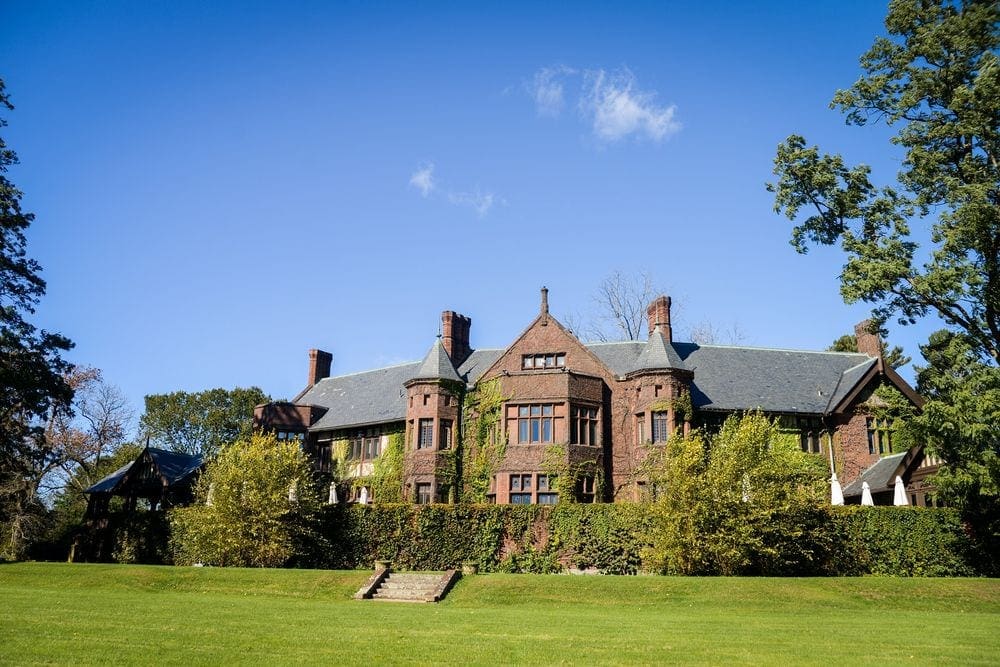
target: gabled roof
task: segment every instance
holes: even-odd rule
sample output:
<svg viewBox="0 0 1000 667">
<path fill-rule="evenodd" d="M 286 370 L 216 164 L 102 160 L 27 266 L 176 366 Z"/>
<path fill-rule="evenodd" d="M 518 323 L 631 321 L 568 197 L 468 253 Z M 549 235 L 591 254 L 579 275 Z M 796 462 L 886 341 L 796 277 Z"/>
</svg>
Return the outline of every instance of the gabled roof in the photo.
<svg viewBox="0 0 1000 667">
<path fill-rule="evenodd" d="M 148 455 L 161 478 L 168 487 L 183 481 L 199 469 L 203 462 L 201 455 L 193 455 L 170 451 L 157 448 L 147 447 L 135 460 L 112 473 L 85 490 L 85 493 L 109 493 L 114 492 L 136 462 Z"/>
<path fill-rule="evenodd" d="M 862 486 L 864 482 L 868 483 L 872 493 L 877 493 L 887 491 L 894 485 L 896 475 L 908 452 L 903 452 L 882 458 L 863 472 L 860 476 L 842 490 L 845 497 L 861 496 L 862 492 Z"/>
<path fill-rule="evenodd" d="M 671 342 L 667 340 L 658 325 L 650 335 L 643 349 L 635 363 L 632 372 L 646 370 L 675 369 L 683 369 L 684 365 L 674 348 Z"/>
<path fill-rule="evenodd" d="M 325 378 L 304 392 L 296 403 L 324 407 L 328 410 L 311 428 L 311 432 L 404 420 L 406 415 L 406 393 L 403 386 L 407 381 L 420 377 L 427 362 L 426 357 L 424 362 L 414 362 L 362 372 Z M 486 369 L 502 354 L 503 350 L 487 349 L 473 351 L 457 370 L 455 378 L 473 385 Z"/>
<path fill-rule="evenodd" d="M 442 380 L 461 381 L 460 375 L 456 371 L 447 352 L 444 347 L 439 336 L 428 352 L 412 380 Z"/>
</svg>

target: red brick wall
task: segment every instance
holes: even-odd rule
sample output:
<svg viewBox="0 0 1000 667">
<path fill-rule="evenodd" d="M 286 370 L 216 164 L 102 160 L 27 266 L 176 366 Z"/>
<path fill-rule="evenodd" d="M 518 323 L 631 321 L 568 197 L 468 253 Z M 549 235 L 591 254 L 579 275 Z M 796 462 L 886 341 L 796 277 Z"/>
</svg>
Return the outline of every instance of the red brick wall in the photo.
<svg viewBox="0 0 1000 667">
<path fill-rule="evenodd" d="M 509 474 L 544 473 L 543 460 L 550 444 L 568 445 L 570 405 L 577 404 L 597 407 L 602 427 L 600 446 L 567 447 L 567 458 L 573 463 L 596 459 L 599 466 L 605 467 L 605 456 L 622 437 L 619 426 L 622 421 L 613 409 L 612 388 L 619 383 L 611 372 L 571 334 L 550 316 L 542 315 L 529 328 L 484 375 L 481 381 L 499 377 L 501 393 L 510 399 L 505 406 L 502 426 L 507 442 L 506 455 L 498 471 L 496 483 L 496 499 L 498 503 L 509 503 Z M 522 404 L 554 404 L 554 428 L 553 443 L 533 444 L 518 444 L 517 407 Z M 522 369 L 524 354 L 561 353 L 565 355 L 565 368 L 530 370 Z"/>
<path fill-rule="evenodd" d="M 452 424 L 452 438 L 450 449 L 456 447 L 460 431 L 460 386 L 452 382 L 427 381 L 410 383 L 407 389 L 407 408 L 406 437 L 404 455 L 404 497 L 412 498 L 416 483 L 432 483 L 432 494 L 437 494 L 440 481 L 438 471 L 444 464 L 440 441 L 442 420 L 450 420 Z M 417 449 L 419 424 L 421 419 L 433 419 L 434 446 L 429 449 Z"/>
</svg>

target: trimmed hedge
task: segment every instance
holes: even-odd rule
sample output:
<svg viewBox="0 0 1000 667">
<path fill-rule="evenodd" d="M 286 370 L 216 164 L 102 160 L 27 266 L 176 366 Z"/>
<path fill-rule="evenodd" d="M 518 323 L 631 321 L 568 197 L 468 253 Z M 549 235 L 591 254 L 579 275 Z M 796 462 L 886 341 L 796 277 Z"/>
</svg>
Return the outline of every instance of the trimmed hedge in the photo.
<svg viewBox="0 0 1000 667">
<path fill-rule="evenodd" d="M 650 504 L 570 504 L 553 506 L 425 505 L 330 506 L 323 509 L 315 551 L 297 561 L 299 565 L 330 568 L 369 568 L 375 560 L 388 560 L 399 570 L 443 570 L 471 560 L 484 572 L 555 572 L 567 568 L 591 569 L 613 574 L 634 574 L 643 570 L 642 552 L 648 546 L 655 514 Z M 822 509 L 827 518 L 818 530 L 825 534 L 826 551 L 782 573 L 800 575 L 968 576 L 988 573 L 994 558 L 980 552 L 964 528 L 958 512 L 952 509 L 843 507 Z"/>
<path fill-rule="evenodd" d="M 634 574 L 652 569 L 643 563 L 643 555 L 652 545 L 657 506 L 645 504 L 570 504 L 553 506 L 384 504 L 323 506 L 316 525 L 298 542 L 292 566 L 338 569 L 370 568 L 376 560 L 388 560 L 398 570 L 442 570 L 473 561 L 482 572 L 552 573 L 569 568 L 616 574 Z M 743 574 L 776 574 L 802 576 L 847 576 L 870 575 L 911 576 L 995 576 L 999 555 L 986 552 L 972 536 L 957 510 L 949 509 L 847 506 L 810 508 L 811 531 L 808 536 L 788 536 L 779 552 L 791 555 L 810 553 L 809 559 L 790 560 L 778 568 L 761 568 L 758 562 Z M 133 517 L 113 516 L 101 552 L 119 562 L 169 563 L 169 524 L 160 513 L 141 513 Z M 711 565 L 703 574 L 719 574 Z M 809 541 L 808 549 L 800 548 L 802 539 Z M 84 544 L 84 553 L 98 545 Z"/>
</svg>

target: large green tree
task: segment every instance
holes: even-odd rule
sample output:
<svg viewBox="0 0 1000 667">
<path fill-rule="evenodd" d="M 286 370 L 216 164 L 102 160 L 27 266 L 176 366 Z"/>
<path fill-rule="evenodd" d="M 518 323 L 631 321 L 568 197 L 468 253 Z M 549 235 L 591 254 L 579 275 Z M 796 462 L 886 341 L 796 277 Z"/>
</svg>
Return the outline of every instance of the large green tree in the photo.
<svg viewBox="0 0 1000 667">
<path fill-rule="evenodd" d="M 219 388 L 198 392 L 179 392 L 145 396 L 145 411 L 140 420 L 141 429 L 148 435 L 152 444 L 166 449 L 193 454 L 214 455 L 224 443 L 247 437 L 252 432 L 253 406 L 267 402 L 271 399 L 258 387 L 242 388 L 238 387 L 230 390 Z"/>
<path fill-rule="evenodd" d="M 55 413 L 68 410 L 73 393 L 64 376 L 71 368 L 61 355 L 73 346 L 64 336 L 37 329 L 28 319 L 45 292 L 45 282 L 40 276 L 41 266 L 26 254 L 26 231 L 33 219 L 33 215 L 21 209 L 22 192 L 7 179 L 8 169 L 19 161 L 0 135 L 0 533 L 4 542 L 0 546 L 0 555 L 16 558 L 22 556 L 42 505 L 38 497 L 36 469 L 49 465 L 52 453 L 45 440 L 45 423 Z M 0 109 L 13 109 L 0 78 Z M 0 130 L 8 124 L 0 117 Z"/>
<path fill-rule="evenodd" d="M 319 494 L 315 487 L 311 464 L 296 442 L 278 441 L 273 434 L 257 434 L 224 446 L 199 479 L 196 486 L 196 502 L 190 506 L 172 510 L 170 517 L 172 529 L 171 540 L 176 564 L 182 565 L 200 562 L 220 566 L 255 567 L 277 567 L 285 564 L 297 553 L 299 542 L 313 532 L 312 521 L 319 506 Z"/>
<path fill-rule="evenodd" d="M 795 222 L 791 243 L 802 253 L 812 244 L 840 245 L 847 257 L 841 275 L 841 291 L 846 302 L 870 302 L 879 326 L 892 319 L 904 325 L 934 314 L 946 324 L 921 350 L 929 365 L 918 370 L 918 389 L 930 398 L 917 425 L 927 443 L 947 464 L 937 483 L 950 499 L 976 514 L 995 517 L 1000 506 L 1000 421 L 997 416 L 1000 393 L 1000 72 L 1000 4 L 993 0 L 892 0 L 885 23 L 889 36 L 879 37 L 861 59 L 862 75 L 852 87 L 836 92 L 832 105 L 844 112 L 850 125 L 884 122 L 897 130 L 891 141 L 902 150 L 902 167 L 892 185 L 876 186 L 866 165 L 849 166 L 840 155 L 825 154 L 800 136 L 792 136 L 779 146 L 775 162 L 775 209 Z"/>
</svg>

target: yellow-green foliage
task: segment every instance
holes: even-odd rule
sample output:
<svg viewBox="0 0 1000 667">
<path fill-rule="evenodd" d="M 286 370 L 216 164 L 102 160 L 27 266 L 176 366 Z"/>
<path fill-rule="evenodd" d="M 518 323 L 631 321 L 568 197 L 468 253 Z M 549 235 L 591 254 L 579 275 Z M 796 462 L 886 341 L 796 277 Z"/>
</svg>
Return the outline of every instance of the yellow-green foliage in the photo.
<svg viewBox="0 0 1000 667">
<path fill-rule="evenodd" d="M 338 482 L 343 481 L 347 475 L 347 462 L 350 444 L 346 437 L 332 441 L 331 446 L 331 475 L 334 480 Z"/>
<path fill-rule="evenodd" d="M 270 567 L 283 565 L 295 554 L 298 542 L 309 530 L 308 525 L 319 504 L 310 464 L 297 442 L 279 441 L 274 436 L 259 433 L 224 446 L 216 458 L 210 462 L 195 487 L 196 501 L 192 506 L 173 510 L 170 515 L 172 533 L 171 542 L 175 563 L 183 565 L 199 562 L 221 566 L 247 566 Z M 290 489 L 294 486 L 297 500 L 290 500 Z"/>
<path fill-rule="evenodd" d="M 682 574 L 717 573 L 724 574 L 790 574 L 809 567 L 809 562 L 821 556 L 830 532 L 818 530 L 823 521 L 819 515 L 825 492 L 825 471 L 821 460 L 803 454 L 775 423 L 758 412 L 729 417 L 708 446 L 698 432 L 688 438 L 671 440 L 651 465 L 650 479 L 657 493 L 656 519 L 644 558 L 655 571 Z"/>
<path fill-rule="evenodd" d="M 404 446 L 405 434 L 401 431 L 392 433 L 387 436 L 387 444 L 380 456 L 373 462 L 371 475 L 366 479 L 361 481 L 370 486 L 374 500 L 380 503 L 393 503 L 402 501 Z"/>
<path fill-rule="evenodd" d="M 495 378 L 480 383 L 467 395 L 462 443 L 464 488 L 463 499 L 473 502 L 485 502 L 489 489 L 490 481 L 504 458 L 506 447 L 500 426 L 503 405 L 506 400 L 501 391 L 499 379 Z"/>
</svg>

